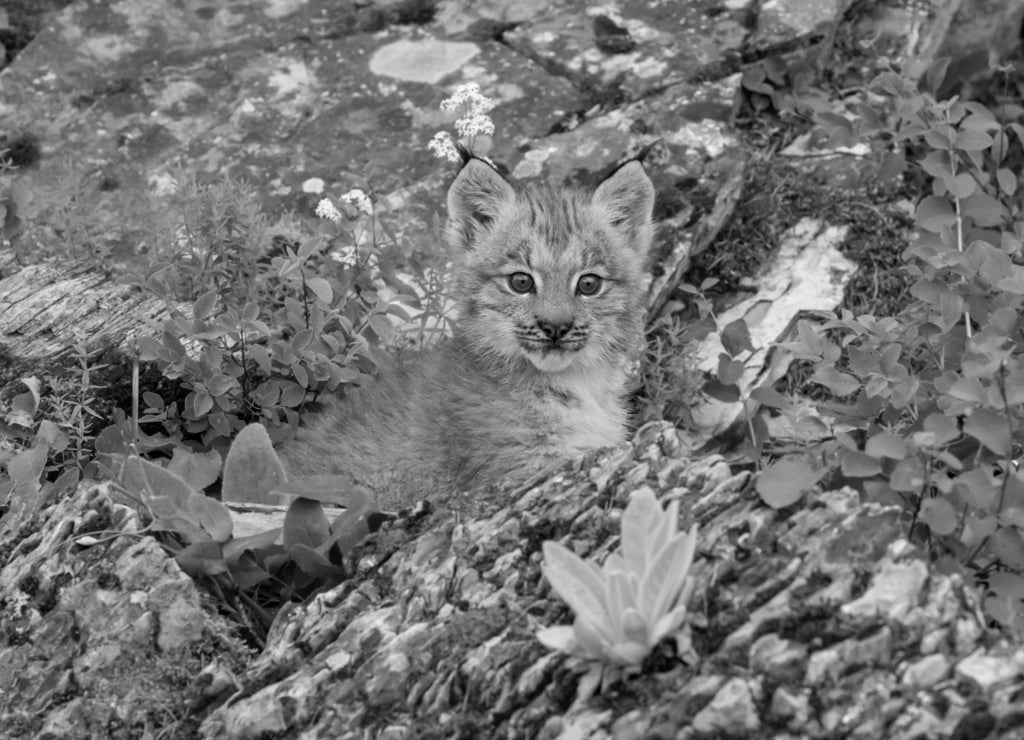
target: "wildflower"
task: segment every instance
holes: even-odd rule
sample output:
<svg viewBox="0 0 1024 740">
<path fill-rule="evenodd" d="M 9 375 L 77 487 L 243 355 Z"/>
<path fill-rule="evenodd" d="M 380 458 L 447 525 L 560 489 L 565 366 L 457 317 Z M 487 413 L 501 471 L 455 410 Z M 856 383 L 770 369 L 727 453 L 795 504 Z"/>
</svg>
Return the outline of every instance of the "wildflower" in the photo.
<svg viewBox="0 0 1024 740">
<path fill-rule="evenodd" d="M 355 206 L 357 210 L 368 215 L 372 215 L 373 211 L 373 207 L 370 199 L 361 189 L 352 189 L 341 196 L 342 200 Z"/>
<path fill-rule="evenodd" d="M 480 113 L 458 119 L 455 124 L 461 139 L 471 139 L 478 135 L 491 135 L 494 131 L 494 124 L 488 116 Z"/>
<path fill-rule="evenodd" d="M 453 112 L 464 108 L 467 116 L 484 115 L 494 108 L 497 103 L 494 99 L 482 95 L 478 83 L 470 82 L 458 85 L 452 96 L 442 101 L 440 106 L 443 111 Z"/>
<path fill-rule="evenodd" d="M 428 144 L 428 148 L 439 158 L 458 163 L 461 159 L 451 135 L 448 132 L 442 131 L 436 134 Z"/>
<path fill-rule="evenodd" d="M 332 220 L 336 222 L 341 220 L 343 215 L 328 198 L 322 198 L 319 202 L 316 208 L 315 212 L 318 217 Z"/>
<path fill-rule="evenodd" d="M 355 266 L 357 259 L 357 254 L 355 246 L 347 246 L 330 253 L 329 256 L 335 261 L 347 266 Z"/>
<path fill-rule="evenodd" d="M 442 110 L 450 112 L 461 112 L 461 116 L 455 121 L 455 127 L 460 141 L 471 149 L 474 139 L 480 135 L 491 135 L 494 131 L 494 125 L 488 114 L 497 104 L 496 100 L 482 95 L 478 84 L 471 82 L 457 86 L 452 96 L 442 101 L 440 105 Z M 428 144 L 428 147 L 437 157 L 458 163 L 461 159 L 451 136 L 448 132 L 438 132 Z"/>
</svg>

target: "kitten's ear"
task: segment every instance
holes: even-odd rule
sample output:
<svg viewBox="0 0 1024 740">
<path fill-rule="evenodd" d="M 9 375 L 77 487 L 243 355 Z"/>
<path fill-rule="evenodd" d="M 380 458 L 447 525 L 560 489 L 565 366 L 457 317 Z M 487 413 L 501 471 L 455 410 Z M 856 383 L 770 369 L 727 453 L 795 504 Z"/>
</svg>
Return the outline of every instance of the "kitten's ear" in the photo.
<svg viewBox="0 0 1024 740">
<path fill-rule="evenodd" d="M 447 198 L 449 219 L 448 237 L 453 246 L 461 248 L 471 248 L 479 232 L 486 228 L 496 217 L 502 207 L 514 201 L 515 195 L 513 188 L 496 170 L 479 159 L 471 158 L 465 164 L 450 187 Z"/>
<path fill-rule="evenodd" d="M 631 160 L 616 170 L 597 187 L 592 198 L 592 204 L 601 213 L 608 217 L 613 227 L 622 232 L 629 242 L 642 254 L 646 253 L 650 246 L 653 235 L 652 215 L 655 198 L 655 190 L 653 184 L 638 160 Z"/>
</svg>

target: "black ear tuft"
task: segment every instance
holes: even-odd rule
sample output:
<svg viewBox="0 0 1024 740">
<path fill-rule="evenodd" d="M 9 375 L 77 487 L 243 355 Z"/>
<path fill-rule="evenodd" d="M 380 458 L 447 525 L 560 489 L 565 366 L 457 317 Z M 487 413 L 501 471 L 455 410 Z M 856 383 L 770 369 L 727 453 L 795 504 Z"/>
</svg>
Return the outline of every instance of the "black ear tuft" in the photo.
<svg viewBox="0 0 1024 740">
<path fill-rule="evenodd" d="M 460 142 L 455 142 L 455 147 L 457 152 L 461 158 L 462 161 L 460 167 L 464 167 L 470 160 L 475 158 L 475 156 L 470 149 Z"/>
<path fill-rule="evenodd" d="M 663 139 L 658 138 L 643 147 L 633 159 L 635 161 L 643 163 L 648 155 L 658 144 L 662 143 Z"/>
</svg>

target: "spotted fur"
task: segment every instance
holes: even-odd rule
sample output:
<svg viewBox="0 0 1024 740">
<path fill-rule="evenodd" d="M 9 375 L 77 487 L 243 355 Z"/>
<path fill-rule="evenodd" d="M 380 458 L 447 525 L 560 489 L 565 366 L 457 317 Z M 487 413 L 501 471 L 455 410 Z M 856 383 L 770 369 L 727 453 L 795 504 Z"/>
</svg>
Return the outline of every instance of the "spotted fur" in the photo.
<svg viewBox="0 0 1024 740">
<path fill-rule="evenodd" d="M 623 441 L 628 427 L 624 403 L 626 359 L 641 340 L 645 266 L 652 235 L 653 186 L 638 160 L 626 163 L 592 191 L 535 185 L 517 191 L 483 160 L 469 157 L 450 188 L 448 240 L 456 251 L 454 277 L 460 312 L 452 339 L 386 371 L 374 385 L 333 401 L 281 451 L 287 467 L 299 474 L 336 473 L 375 492 L 383 505 L 392 506 L 441 493 L 523 481 L 556 460 Z M 510 275 L 529 275 L 533 289 L 517 292 Z M 597 276 L 600 290 L 584 295 Z"/>
</svg>

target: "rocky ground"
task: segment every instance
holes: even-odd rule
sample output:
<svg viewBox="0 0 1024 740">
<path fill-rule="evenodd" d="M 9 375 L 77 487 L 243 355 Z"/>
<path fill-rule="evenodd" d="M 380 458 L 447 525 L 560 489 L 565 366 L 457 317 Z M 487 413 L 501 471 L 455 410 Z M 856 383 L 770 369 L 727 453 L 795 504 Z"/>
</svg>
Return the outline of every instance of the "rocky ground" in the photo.
<svg viewBox="0 0 1024 740">
<path fill-rule="evenodd" d="M 52 506 L 0 519 L 0 666 L 0 735 L 5 737 L 414 738 L 1015 738 L 1024 735 L 1024 650 L 985 622 L 975 588 L 937 570 L 905 538 L 899 510 L 862 502 L 853 490 L 819 491 L 801 505 L 777 511 L 760 504 L 748 474 L 666 422 L 643 426 L 632 443 L 573 465 L 500 503 L 450 506 L 379 535 L 364 548 L 355 578 L 305 604 L 282 611 L 261 649 L 143 533 L 139 516 L 105 484 L 89 484 Z M 777 153 L 758 137 L 741 87 L 742 72 L 769 56 L 821 70 L 851 45 L 919 74 L 942 49 L 961 58 L 1009 50 L 1018 41 L 1022 9 L 1012 2 L 845 2 L 841 0 L 696 0 L 684 3 L 459 0 L 346 3 L 323 0 L 267 0 L 245 3 L 98 0 L 5 8 L 0 17 L 7 66 L 0 73 L 0 131 L 25 183 L 40 187 L 60 176 L 61 162 L 72 156 L 91 185 L 97 238 L 110 239 L 118 259 L 131 259 L 118 208 L 139 192 L 169 187 L 179 166 L 253 181 L 269 213 L 311 212 L 322 194 L 307 184 L 322 179 L 325 193 L 343 193 L 374 162 L 374 186 L 411 212 L 419 205 L 436 212 L 449 170 L 425 146 L 448 121 L 437 106 L 457 83 L 472 81 L 497 100 L 494 134 L 476 145 L 515 178 L 586 182 L 658 138 L 649 166 L 658 189 L 659 251 L 649 302 L 653 318 L 676 307 L 675 285 L 689 271 L 726 274 L 747 256 L 715 251 L 736 220 L 760 236 L 749 207 L 779 159 L 817 190 L 841 194 L 869 187 L 881 163 L 871 157 L 790 147 Z M 631 492 L 644 486 L 680 502 L 701 531 L 685 651 L 660 650 L 636 676 L 593 690 L 580 660 L 549 652 L 534 638 L 538 628 L 571 620 L 539 571 L 541 542 L 555 538 L 582 554 L 604 554 L 617 546 L 618 518 Z M 742 245 L 756 255 L 736 316 L 764 315 L 759 345 L 776 339 L 798 309 L 834 308 L 857 276 L 846 247 L 856 230 L 819 211 L 783 224 L 774 243 Z M 3 310 L 12 286 L 25 284 L 17 259 L 0 259 L 0 352 L 7 353 L 53 306 L 25 315 Z M 736 409 L 717 405 L 695 410 L 703 442 L 731 425 Z"/>
</svg>

